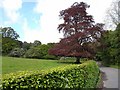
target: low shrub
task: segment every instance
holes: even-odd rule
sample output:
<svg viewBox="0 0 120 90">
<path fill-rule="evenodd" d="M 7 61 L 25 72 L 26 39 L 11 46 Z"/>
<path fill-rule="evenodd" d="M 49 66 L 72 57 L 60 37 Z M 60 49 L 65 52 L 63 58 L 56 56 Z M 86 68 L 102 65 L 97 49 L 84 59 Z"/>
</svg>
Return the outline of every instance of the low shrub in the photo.
<svg viewBox="0 0 120 90">
<path fill-rule="evenodd" d="M 75 64 L 67 65 L 64 67 L 60 67 L 52 69 L 51 69 L 48 71 L 34 71 L 28 72 L 30 71 L 25 71 L 3 75 L 2 82 L 2 89 L 7 90 L 22 90 L 20 89 L 29 90 L 46 89 L 59 89 L 72 88 L 76 89 L 83 88 L 96 88 L 97 82 L 98 82 L 99 74 L 99 69 L 95 61 L 86 61 L 85 63 L 81 64 Z"/>
<path fill-rule="evenodd" d="M 14 48 L 9 54 L 9 56 L 14 57 L 21 57 L 25 54 L 25 50 L 22 48 Z"/>
</svg>

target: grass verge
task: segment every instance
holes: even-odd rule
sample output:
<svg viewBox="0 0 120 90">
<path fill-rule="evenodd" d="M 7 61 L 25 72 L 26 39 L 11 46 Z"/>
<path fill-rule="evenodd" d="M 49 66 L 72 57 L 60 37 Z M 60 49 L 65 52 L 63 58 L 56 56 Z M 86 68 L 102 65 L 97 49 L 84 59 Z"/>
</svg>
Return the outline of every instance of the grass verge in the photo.
<svg viewBox="0 0 120 90">
<path fill-rule="evenodd" d="M 120 65 L 110 65 L 110 67 L 120 69 Z"/>
</svg>

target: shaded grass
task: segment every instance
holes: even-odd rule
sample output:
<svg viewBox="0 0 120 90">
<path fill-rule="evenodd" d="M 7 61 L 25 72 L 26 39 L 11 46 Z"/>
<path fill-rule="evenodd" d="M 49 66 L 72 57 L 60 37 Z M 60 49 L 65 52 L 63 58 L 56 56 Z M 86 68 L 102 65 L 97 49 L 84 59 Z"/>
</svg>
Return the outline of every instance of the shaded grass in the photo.
<svg viewBox="0 0 120 90">
<path fill-rule="evenodd" d="M 60 61 L 56 60 L 51 60 L 37 59 L 31 59 L 21 58 L 7 57 L 2 57 L 2 74 L 10 73 L 13 72 L 22 71 L 29 70 L 27 71 L 40 70 L 44 70 L 49 69 L 53 67 L 57 67 L 61 65 L 63 65 L 64 68 L 64 64 L 65 65 L 69 63 L 57 63 Z"/>
<path fill-rule="evenodd" d="M 62 63 L 71 64 L 75 64 L 76 62 L 76 58 L 74 57 L 66 57 L 65 59 L 59 60 L 58 59 L 58 63 Z M 85 58 L 81 58 L 80 61 L 82 63 L 83 63 L 89 60 L 90 59 Z"/>
<path fill-rule="evenodd" d="M 110 67 L 120 69 L 120 65 L 110 65 Z"/>
</svg>

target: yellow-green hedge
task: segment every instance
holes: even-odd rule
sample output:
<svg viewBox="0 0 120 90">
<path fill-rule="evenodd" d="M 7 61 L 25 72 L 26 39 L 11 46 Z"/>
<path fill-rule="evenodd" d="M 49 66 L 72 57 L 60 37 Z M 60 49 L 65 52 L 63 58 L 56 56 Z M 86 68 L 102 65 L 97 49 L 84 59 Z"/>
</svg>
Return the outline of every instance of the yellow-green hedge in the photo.
<svg viewBox="0 0 120 90">
<path fill-rule="evenodd" d="M 66 65 L 65 67 L 61 67 L 63 66 L 57 68 L 51 69 L 48 71 L 38 71 L 30 72 L 26 71 L 15 73 L 7 74 L 3 76 L 2 81 L 2 89 L 7 90 L 19 90 L 23 89 L 25 90 L 29 90 L 46 89 L 44 88 L 51 89 L 59 89 L 72 88 L 76 89 L 83 88 L 96 88 L 97 82 L 98 82 L 99 74 L 99 69 L 95 62 L 96 61 L 88 61 L 82 64 L 76 64 Z"/>
</svg>

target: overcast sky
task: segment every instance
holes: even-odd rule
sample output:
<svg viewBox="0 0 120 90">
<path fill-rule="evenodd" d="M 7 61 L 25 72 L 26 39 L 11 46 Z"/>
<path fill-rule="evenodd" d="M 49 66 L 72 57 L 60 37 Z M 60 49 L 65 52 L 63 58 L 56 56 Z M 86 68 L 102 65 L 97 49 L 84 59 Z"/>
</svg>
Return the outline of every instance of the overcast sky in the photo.
<svg viewBox="0 0 120 90">
<path fill-rule="evenodd" d="M 7 27 L 9 26 L 13 28 L 20 36 L 19 40 L 23 41 L 32 42 L 35 40 L 38 40 L 45 44 L 51 42 L 59 42 L 60 38 L 64 37 L 57 31 L 58 24 L 62 23 L 62 20 L 59 19 L 59 12 L 69 7 L 75 2 L 82 2 L 80 1 L 86 2 L 89 6 L 90 4 L 90 8 L 87 9 L 88 13 L 88 14 L 93 15 L 93 17 L 96 23 L 103 23 L 106 11 L 110 6 L 113 0 L 0 0 L 0 27 Z"/>
</svg>

